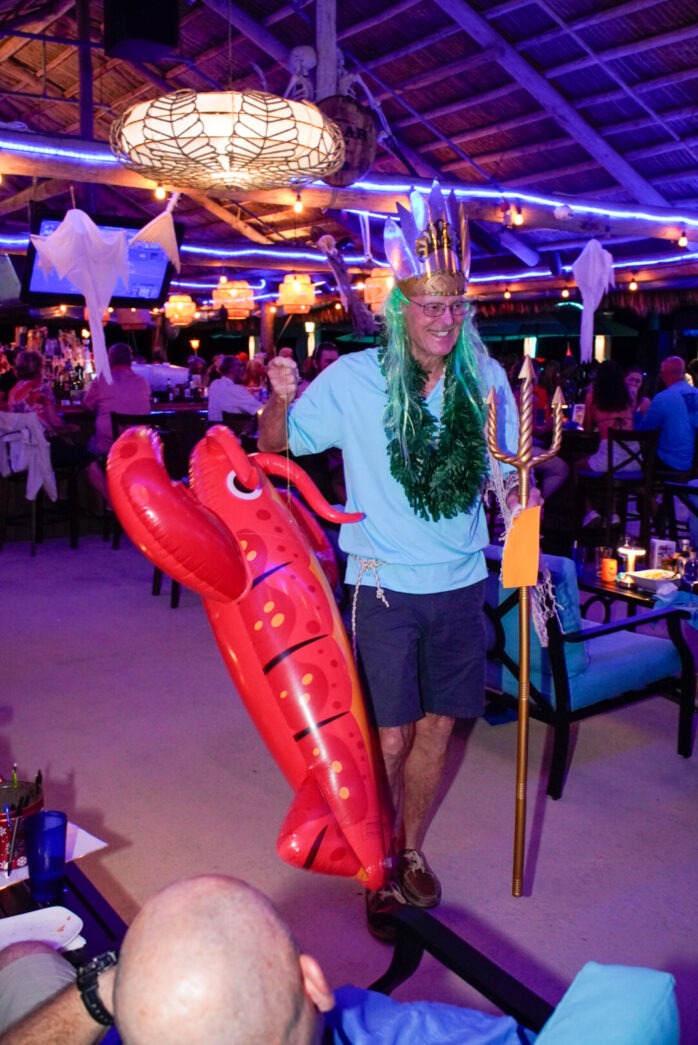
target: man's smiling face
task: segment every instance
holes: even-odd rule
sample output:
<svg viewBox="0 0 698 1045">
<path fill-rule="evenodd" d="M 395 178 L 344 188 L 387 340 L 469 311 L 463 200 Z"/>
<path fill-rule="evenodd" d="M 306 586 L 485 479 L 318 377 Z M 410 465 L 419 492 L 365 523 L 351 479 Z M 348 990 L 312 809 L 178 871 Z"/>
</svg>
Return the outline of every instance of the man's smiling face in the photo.
<svg viewBox="0 0 698 1045">
<path fill-rule="evenodd" d="M 464 304 L 463 297 L 457 296 L 418 295 L 414 297 L 404 309 L 405 328 L 413 357 L 428 371 L 441 368 L 443 361 L 454 348 L 463 323 L 463 315 L 453 316 L 449 307 L 455 304 L 457 308 L 462 308 Z M 422 305 L 438 304 L 447 306 L 441 316 L 431 316 L 426 314 Z"/>
</svg>

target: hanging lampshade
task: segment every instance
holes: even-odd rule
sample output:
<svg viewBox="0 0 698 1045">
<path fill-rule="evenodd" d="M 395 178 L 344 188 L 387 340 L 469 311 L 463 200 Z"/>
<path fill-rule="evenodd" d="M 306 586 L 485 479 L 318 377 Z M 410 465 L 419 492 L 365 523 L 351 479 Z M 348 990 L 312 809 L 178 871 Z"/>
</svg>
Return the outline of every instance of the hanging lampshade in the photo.
<svg viewBox="0 0 698 1045">
<path fill-rule="evenodd" d="M 176 326 L 187 326 L 195 319 L 197 311 L 197 305 L 189 295 L 171 294 L 165 303 L 164 309 L 166 317 L 170 323 Z"/>
<path fill-rule="evenodd" d="M 301 274 L 290 274 L 285 276 L 279 287 L 278 305 L 283 306 L 287 314 L 307 314 L 315 302 L 314 288 L 309 276 Z"/>
<path fill-rule="evenodd" d="M 130 107 L 111 127 L 111 149 L 124 165 L 158 182 L 204 189 L 217 188 L 268 189 L 306 182 L 340 169 L 344 161 L 344 143 L 340 129 L 312 103 L 283 98 L 260 91 L 197 92 L 182 90 Z"/>
<path fill-rule="evenodd" d="M 255 306 L 253 291 L 246 279 L 238 281 L 222 282 L 212 291 L 212 299 L 216 308 L 225 308 L 229 319 L 246 319 Z"/>
<path fill-rule="evenodd" d="M 373 268 L 364 285 L 364 301 L 374 313 L 379 311 L 388 294 L 394 285 L 394 278 L 391 269 L 387 268 Z"/>
</svg>

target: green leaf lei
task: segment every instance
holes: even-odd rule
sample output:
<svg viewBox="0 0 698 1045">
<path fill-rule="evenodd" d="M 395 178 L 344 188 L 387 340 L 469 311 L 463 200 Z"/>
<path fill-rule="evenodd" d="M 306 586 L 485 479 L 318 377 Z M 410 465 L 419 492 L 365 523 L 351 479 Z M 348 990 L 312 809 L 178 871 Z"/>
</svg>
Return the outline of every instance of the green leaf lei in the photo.
<svg viewBox="0 0 698 1045">
<path fill-rule="evenodd" d="M 406 410 L 400 414 L 400 425 L 404 431 L 404 455 L 398 431 L 398 424 L 385 423 L 391 474 L 403 487 L 410 504 L 417 514 L 425 519 L 453 518 L 460 513 L 469 511 L 481 493 L 482 481 L 486 472 L 486 446 L 481 417 L 460 381 L 454 376 L 453 352 L 446 360 L 444 375 L 444 399 L 440 425 L 427 408 L 422 390 L 428 374 L 412 357 L 408 362 L 406 386 L 407 400 Z M 382 372 L 385 376 L 384 360 L 386 351 L 385 346 L 379 350 L 378 357 Z"/>
</svg>

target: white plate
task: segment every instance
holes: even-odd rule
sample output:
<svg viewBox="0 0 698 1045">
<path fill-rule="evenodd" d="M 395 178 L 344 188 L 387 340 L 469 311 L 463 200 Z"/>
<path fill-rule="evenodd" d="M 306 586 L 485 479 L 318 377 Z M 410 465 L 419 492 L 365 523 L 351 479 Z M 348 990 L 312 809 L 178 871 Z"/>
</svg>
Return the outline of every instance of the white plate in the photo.
<svg viewBox="0 0 698 1045">
<path fill-rule="evenodd" d="M 82 944 L 81 930 L 83 926 L 82 919 L 64 907 L 54 906 L 6 918 L 0 918 L 0 948 L 5 947 L 12 943 L 27 941 L 41 941 L 58 949 L 73 949 Z"/>
<path fill-rule="evenodd" d="M 671 583 L 677 585 L 679 584 L 679 579 L 677 575 L 668 570 L 654 569 L 635 571 L 625 575 L 632 577 L 638 588 L 655 592 L 662 584 Z"/>
</svg>

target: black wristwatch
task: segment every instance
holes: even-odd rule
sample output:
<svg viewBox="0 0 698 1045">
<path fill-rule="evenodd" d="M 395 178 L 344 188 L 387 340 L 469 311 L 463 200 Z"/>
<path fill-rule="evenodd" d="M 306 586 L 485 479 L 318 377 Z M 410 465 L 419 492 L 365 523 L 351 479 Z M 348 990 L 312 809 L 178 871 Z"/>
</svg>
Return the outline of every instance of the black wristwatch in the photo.
<svg viewBox="0 0 698 1045">
<path fill-rule="evenodd" d="M 76 983 L 84 1003 L 91 1017 L 100 1024 L 110 1026 L 115 1023 L 112 1014 L 107 1011 L 99 996 L 97 983 L 99 974 L 117 963 L 117 954 L 112 951 L 108 951 L 93 958 L 78 970 Z"/>
</svg>

